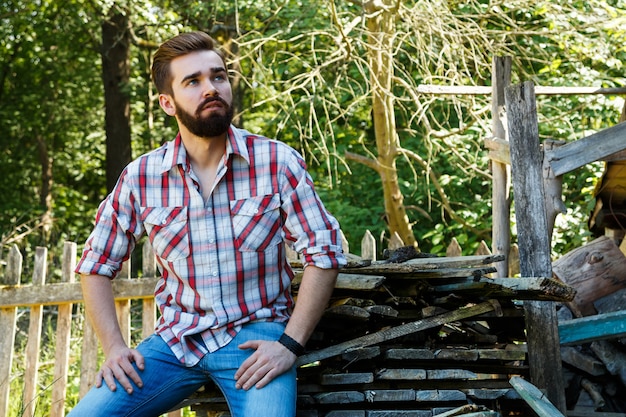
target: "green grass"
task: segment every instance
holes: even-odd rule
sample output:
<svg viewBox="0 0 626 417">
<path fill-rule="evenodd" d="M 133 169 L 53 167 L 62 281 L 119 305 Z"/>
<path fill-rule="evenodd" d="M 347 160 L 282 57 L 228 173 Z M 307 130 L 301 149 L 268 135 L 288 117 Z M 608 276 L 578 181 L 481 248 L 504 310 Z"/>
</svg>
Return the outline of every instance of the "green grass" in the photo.
<svg viewBox="0 0 626 417">
<path fill-rule="evenodd" d="M 56 326 L 56 308 L 50 308 L 44 311 L 44 318 L 42 332 L 42 341 L 40 346 L 37 389 L 37 394 L 34 400 L 35 405 L 33 417 L 46 417 L 50 415 L 52 400 L 52 389 L 55 383 L 54 377 Z M 26 361 L 25 353 L 27 340 L 29 309 L 22 309 L 19 315 L 15 346 L 10 382 L 9 408 L 7 417 L 20 417 L 24 416 L 25 405 L 23 396 Z M 68 376 L 65 405 L 66 415 L 79 400 L 80 378 L 80 363 L 82 344 L 82 332 L 84 320 L 84 314 L 81 306 L 75 308 L 73 317 Z M 183 417 L 192 417 L 196 414 L 187 407 L 183 411 Z M 139 331 L 132 329 L 134 343 L 138 342 Z M 100 352 L 99 364 L 103 361 L 102 353 Z M 134 326 L 136 321 L 132 320 Z"/>
</svg>

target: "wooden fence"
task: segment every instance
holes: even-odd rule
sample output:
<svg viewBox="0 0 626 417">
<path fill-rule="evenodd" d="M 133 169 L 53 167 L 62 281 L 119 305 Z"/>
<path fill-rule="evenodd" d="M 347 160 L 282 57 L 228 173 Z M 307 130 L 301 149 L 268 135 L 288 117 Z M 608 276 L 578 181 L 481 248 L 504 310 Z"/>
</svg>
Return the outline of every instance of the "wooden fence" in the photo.
<svg viewBox="0 0 626 417">
<path fill-rule="evenodd" d="M 82 316 L 82 309 L 77 309 L 80 314 L 73 320 L 72 316 L 75 305 L 82 304 L 82 290 L 74 274 L 77 258 L 77 244 L 66 241 L 63 251 L 60 282 L 46 284 L 48 251 L 41 246 L 36 249 L 33 262 L 32 283 L 22 284 L 23 258 L 17 246 L 13 246 L 7 255 L 4 273 L 0 275 L 0 329 L 4 329 L 0 342 L 0 416 L 8 416 L 10 406 L 20 409 L 19 415 L 31 417 L 35 414 L 38 403 L 43 400 L 39 375 L 44 307 L 56 307 L 56 327 L 55 334 L 53 382 L 49 388 L 51 398 L 50 417 L 59 417 L 65 415 L 67 393 L 69 388 L 68 376 L 70 367 L 80 367 L 79 397 L 83 397 L 93 384 L 98 368 L 98 341 L 92 326 Z M 141 278 L 132 278 L 128 261 L 119 276 L 112 281 L 120 326 L 128 343 L 131 339 L 131 331 L 139 332 L 143 339 L 154 332 L 157 311 L 153 296 L 157 278 L 156 261 L 147 242 L 142 248 Z M 26 346 L 23 351 L 16 352 L 15 342 L 18 329 L 17 323 L 18 313 L 30 315 Z M 365 259 L 375 259 L 376 241 L 368 230 L 361 242 L 361 253 Z M 72 330 L 82 325 L 81 357 L 71 357 Z M 141 329 L 131 327 L 131 300 L 141 304 Z M 16 353 L 25 358 L 24 375 L 15 375 L 11 373 Z M 447 248 L 446 256 L 460 256 L 462 247 L 454 240 Z M 23 382 L 21 390 L 11 390 L 11 381 L 20 378 Z M 483 241 L 476 254 L 490 254 L 487 246 Z M 391 239 L 390 248 L 401 244 L 397 240 Z M 180 410 L 169 413 L 171 417 L 181 415 Z M 517 259 L 514 253 L 510 259 Z"/>
</svg>

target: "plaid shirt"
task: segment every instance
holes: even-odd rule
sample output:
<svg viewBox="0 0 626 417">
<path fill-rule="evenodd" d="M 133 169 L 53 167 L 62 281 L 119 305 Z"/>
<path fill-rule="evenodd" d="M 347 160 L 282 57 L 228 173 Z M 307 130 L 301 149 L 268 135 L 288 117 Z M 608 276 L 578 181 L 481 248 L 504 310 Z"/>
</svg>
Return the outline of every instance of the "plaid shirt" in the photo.
<svg viewBox="0 0 626 417">
<path fill-rule="evenodd" d="M 214 351 L 230 342 L 243 323 L 258 320 L 287 321 L 294 303 L 290 290 L 293 273 L 285 257 L 285 242 L 292 244 L 295 250 L 302 253 L 305 264 L 325 268 L 341 268 L 346 261 L 342 251 L 338 222 L 324 208 L 315 191 L 303 160 L 297 152 L 281 142 L 257 136 L 231 126 L 226 153 L 218 168 L 214 189 L 206 202 L 202 197 L 198 179 L 193 172 L 180 136 L 128 165 L 111 194 L 100 205 L 94 230 L 88 239 L 76 272 L 82 274 L 96 274 L 114 278 L 142 235 L 147 235 L 155 252 L 161 275 L 154 293 L 161 313 L 156 331 L 168 344 L 181 362 L 193 367 L 209 351 Z M 204 343 L 198 343 L 197 337 L 200 333 Z"/>
</svg>

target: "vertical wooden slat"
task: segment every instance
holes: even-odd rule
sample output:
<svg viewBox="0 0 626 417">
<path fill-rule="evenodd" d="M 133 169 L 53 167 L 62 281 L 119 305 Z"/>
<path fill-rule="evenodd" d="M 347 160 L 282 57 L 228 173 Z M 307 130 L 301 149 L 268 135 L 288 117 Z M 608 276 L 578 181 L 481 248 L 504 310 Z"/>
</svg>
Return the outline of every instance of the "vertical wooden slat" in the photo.
<svg viewBox="0 0 626 417">
<path fill-rule="evenodd" d="M 16 327 L 17 308 L 0 308 L 0 329 L 2 329 L 2 337 L 0 337 L 0 415 L 8 415 L 10 383 L 10 375 L 13 357 Z M 13 245 L 8 253 L 6 272 L 1 283 L 5 285 L 19 285 L 22 271 L 22 264 L 23 258 L 16 245 Z"/>
<path fill-rule="evenodd" d="M 98 352 L 99 346 L 97 336 L 95 330 L 90 321 L 86 317 L 83 321 L 83 335 L 81 355 L 81 371 L 80 380 L 79 397 L 83 398 L 95 383 L 95 379 L 98 371 Z"/>
<path fill-rule="evenodd" d="M 499 255 L 509 255 L 511 235 L 510 228 L 510 166 L 492 159 L 491 163 L 492 169 L 492 253 Z M 511 71 L 512 61 L 511 57 L 494 57 L 492 65 L 492 124 L 493 136 L 499 139 L 507 140 L 507 131 L 504 123 L 506 119 L 505 108 L 505 88 L 511 83 Z M 497 277 L 505 277 L 509 276 L 507 260 L 495 264 Z"/>
<path fill-rule="evenodd" d="M 142 338 L 145 338 L 154 333 L 156 322 L 156 310 L 154 297 L 152 297 L 143 299 L 142 304 Z M 143 259 L 142 264 L 143 278 L 153 278 L 157 276 L 156 263 L 156 259 L 149 241 L 146 241 L 143 247 L 142 258 Z"/>
<path fill-rule="evenodd" d="M 42 325 L 43 319 L 43 305 L 36 305 L 31 307 L 30 312 L 28 338 L 26 349 L 23 400 L 24 407 L 23 411 L 23 415 L 28 417 L 33 416 L 36 408 L 37 384 Z M 45 284 L 47 269 L 47 248 L 43 247 L 36 247 L 32 284 L 34 286 L 41 286 Z"/>
<path fill-rule="evenodd" d="M 131 302 L 128 298 L 124 300 L 115 300 L 117 316 L 121 332 L 126 343 L 130 346 L 131 340 L 131 323 L 130 312 Z M 119 275 L 116 279 L 130 279 L 131 275 L 131 259 L 129 258 L 123 265 Z"/>
<path fill-rule="evenodd" d="M 376 241 L 374 237 L 370 231 L 367 229 L 361 241 L 361 257 L 364 259 L 368 259 L 373 261 L 377 261 L 376 245 Z"/>
<path fill-rule="evenodd" d="M 63 304 L 58 306 L 58 312 L 56 334 L 56 348 L 54 370 L 54 382 L 52 386 L 52 392 L 51 417 L 62 417 L 66 414 L 64 410 L 67 386 L 67 376 L 68 374 L 71 338 L 72 304 Z M 72 242 L 65 242 L 63 251 L 62 270 L 61 282 L 75 282 L 75 277 L 74 270 L 76 266 L 76 243 Z"/>
<path fill-rule="evenodd" d="M 534 86 L 532 81 L 506 88 L 506 100 L 515 205 L 520 262 L 520 274 L 525 277 L 552 277 L 551 249 L 548 235 L 543 178 L 543 155 L 540 148 Z M 562 374 L 559 338 L 555 303 L 543 301 L 526 301 L 524 304 L 526 321 L 529 363 L 531 382 L 541 389 L 545 389 L 549 400 L 563 412 L 566 412 L 565 389 Z"/>
</svg>

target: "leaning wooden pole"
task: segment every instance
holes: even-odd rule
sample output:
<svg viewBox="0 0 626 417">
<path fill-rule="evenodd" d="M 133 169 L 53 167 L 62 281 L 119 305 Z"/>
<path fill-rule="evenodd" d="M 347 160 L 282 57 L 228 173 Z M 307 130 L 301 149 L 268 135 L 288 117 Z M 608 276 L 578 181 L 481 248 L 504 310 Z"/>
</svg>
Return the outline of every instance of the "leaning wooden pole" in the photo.
<svg viewBox="0 0 626 417">
<path fill-rule="evenodd" d="M 520 272 L 523 277 L 552 277 L 551 249 L 547 226 L 547 221 L 542 169 L 543 163 L 543 153 L 540 147 L 534 86 L 532 82 L 526 82 L 521 84 L 510 86 L 505 91 L 512 172 L 512 177 L 520 261 Z M 539 388 L 545 390 L 548 398 L 561 412 L 566 413 L 565 391 L 562 375 L 560 347 L 555 303 L 542 301 L 525 301 L 524 306 L 525 310 L 529 361 L 531 382 Z"/>
<path fill-rule="evenodd" d="M 509 277 L 509 254 L 511 245 L 510 220 L 510 168 L 508 164 L 494 159 L 491 161 L 492 179 L 492 253 L 505 255 L 506 260 L 496 263 L 497 277 Z M 511 57 L 494 57 L 492 65 L 492 125 L 493 135 L 495 139 L 507 140 L 505 105 L 505 88 L 510 86 L 512 61 Z"/>
</svg>

